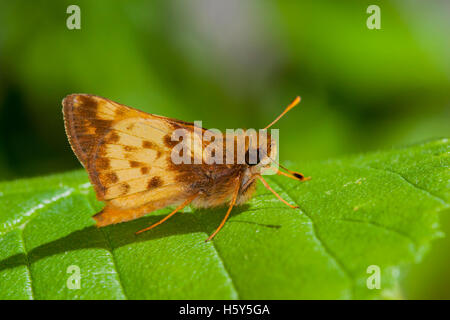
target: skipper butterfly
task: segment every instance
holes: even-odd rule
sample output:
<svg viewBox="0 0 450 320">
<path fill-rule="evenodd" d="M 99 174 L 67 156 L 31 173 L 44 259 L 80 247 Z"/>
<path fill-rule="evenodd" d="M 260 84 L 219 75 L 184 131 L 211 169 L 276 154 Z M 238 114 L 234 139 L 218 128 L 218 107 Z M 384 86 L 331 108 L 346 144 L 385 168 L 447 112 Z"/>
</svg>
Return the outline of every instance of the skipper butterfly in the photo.
<svg viewBox="0 0 450 320">
<path fill-rule="evenodd" d="M 236 144 L 243 146 L 245 153 L 243 162 L 212 162 L 207 159 L 215 154 L 193 152 L 193 145 L 199 142 L 203 148 L 210 144 L 197 137 L 208 130 L 202 128 L 198 128 L 192 123 L 146 113 L 95 95 L 81 94 L 71 94 L 62 101 L 65 127 L 70 144 L 76 156 L 87 171 L 98 200 L 105 202 L 107 206 L 93 217 L 99 227 L 136 219 L 152 211 L 169 206 L 177 206 L 174 210 L 162 220 L 136 233 L 149 230 L 162 223 L 189 204 L 199 208 L 206 208 L 229 204 L 228 210 L 220 225 L 206 241 L 211 240 L 224 225 L 233 207 L 249 200 L 254 193 L 258 180 L 280 200 L 291 208 L 297 208 L 280 197 L 267 183 L 261 174 L 275 161 L 271 155 L 276 152 L 276 146 L 270 136 L 264 141 L 256 138 L 256 143 L 250 143 L 248 139 L 240 140 L 236 137 L 229 139 L 228 135 L 222 138 L 223 158 L 231 152 L 233 160 L 237 159 Z M 175 130 L 183 130 L 190 134 L 183 143 L 189 148 L 183 150 L 193 162 L 175 164 L 172 158 L 174 148 L 178 142 L 172 140 Z M 279 166 L 288 172 L 283 172 L 277 169 L 276 173 L 300 181 L 309 180 L 301 174 Z M 264 131 L 275 123 L 287 112 L 301 101 L 298 96 Z M 256 161 L 249 161 L 251 151 L 256 152 Z"/>
</svg>

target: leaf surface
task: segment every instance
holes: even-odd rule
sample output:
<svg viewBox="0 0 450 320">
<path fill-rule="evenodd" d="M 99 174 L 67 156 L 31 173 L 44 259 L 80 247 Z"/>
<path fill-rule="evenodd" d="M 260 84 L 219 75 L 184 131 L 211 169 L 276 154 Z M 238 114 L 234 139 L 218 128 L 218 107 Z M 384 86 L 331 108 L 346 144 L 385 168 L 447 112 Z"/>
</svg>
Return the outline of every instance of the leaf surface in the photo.
<svg viewBox="0 0 450 320">
<path fill-rule="evenodd" d="M 203 242 L 216 228 L 225 214 L 226 208 L 202 210 L 186 209 L 157 228 L 137 236 L 135 232 L 161 219 L 171 208 L 156 211 L 138 220 L 97 229 L 91 216 L 102 208 L 103 204 L 96 201 L 85 171 L 79 171 L 39 178 L 0 183 L 0 299 L 315 299 L 401 298 L 402 294 L 397 284 L 405 265 L 419 262 L 429 247 L 432 240 L 440 236 L 438 212 L 449 209 L 449 144 L 447 138 L 406 148 L 302 165 L 293 163 L 289 165 L 312 177 L 311 181 L 301 183 L 281 177 L 268 177 L 269 184 L 288 201 L 299 205 L 300 209 L 293 210 L 281 203 L 267 190 L 260 186 L 256 195 L 246 204 L 234 209 L 228 222 L 214 240 L 207 243 Z M 378 266 L 380 271 L 381 289 L 368 289 L 367 280 L 373 273 L 367 271 L 370 266 Z M 70 289 L 74 274 L 71 265 L 80 271 L 80 289 Z"/>
</svg>

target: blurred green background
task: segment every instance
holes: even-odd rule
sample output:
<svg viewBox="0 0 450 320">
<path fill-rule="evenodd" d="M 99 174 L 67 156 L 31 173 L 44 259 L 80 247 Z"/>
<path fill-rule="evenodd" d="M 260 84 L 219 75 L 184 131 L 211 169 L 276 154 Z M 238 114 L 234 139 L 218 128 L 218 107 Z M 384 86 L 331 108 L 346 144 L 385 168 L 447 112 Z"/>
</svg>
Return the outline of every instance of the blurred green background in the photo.
<svg viewBox="0 0 450 320">
<path fill-rule="evenodd" d="M 201 120 L 206 128 L 260 128 L 271 122 L 296 95 L 302 96 L 301 105 L 276 125 L 280 130 L 280 158 L 299 162 L 324 159 L 360 152 L 389 148 L 450 135 L 450 1 L 284 1 L 240 0 L 108 1 L 0 1 L 0 180 L 34 176 L 81 168 L 69 146 L 64 130 L 60 102 L 69 93 L 89 93 L 99 95 L 142 110 L 188 121 Z M 438 239 L 422 264 L 413 266 L 404 279 L 401 292 L 405 298 L 450 298 L 450 239 Z M 81 30 L 67 30 L 67 6 L 76 3 L 81 7 Z M 375 3 L 381 7 L 381 30 L 368 30 L 366 7 Z M 442 215 L 443 229 L 450 235 L 450 218 Z"/>
</svg>

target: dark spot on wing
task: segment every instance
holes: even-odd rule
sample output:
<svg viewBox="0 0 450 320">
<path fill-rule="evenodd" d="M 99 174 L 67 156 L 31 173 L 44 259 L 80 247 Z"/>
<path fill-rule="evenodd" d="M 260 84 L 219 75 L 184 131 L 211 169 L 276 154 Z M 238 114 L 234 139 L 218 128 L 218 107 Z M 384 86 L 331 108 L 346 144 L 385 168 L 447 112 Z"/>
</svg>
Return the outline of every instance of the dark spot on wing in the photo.
<svg viewBox="0 0 450 320">
<path fill-rule="evenodd" d="M 172 141 L 171 136 L 169 135 L 165 135 L 163 139 L 164 143 L 167 147 L 172 148 L 180 142 L 178 141 Z"/>
<path fill-rule="evenodd" d="M 106 144 L 101 144 L 98 148 L 97 154 L 99 155 L 97 156 L 106 156 L 108 152 L 108 148 Z"/>
<path fill-rule="evenodd" d="M 154 189 L 160 187 L 162 184 L 163 183 L 160 177 L 158 176 L 154 176 L 156 177 L 151 178 L 147 185 L 148 189 Z"/>
<path fill-rule="evenodd" d="M 113 121 L 109 120 L 95 119 L 91 119 L 93 120 L 89 120 L 90 126 L 91 126 L 95 128 L 95 134 L 99 136 L 102 136 L 106 134 L 111 129 Z"/>
<path fill-rule="evenodd" d="M 140 170 L 142 174 L 147 174 L 149 172 L 149 168 L 147 167 L 141 167 Z"/>
<path fill-rule="evenodd" d="M 174 121 L 174 120 L 169 119 L 168 123 L 172 126 L 173 129 L 177 129 L 186 127 L 187 126 L 194 126 L 194 124 L 193 122 L 189 122 L 178 120 Z"/>
<path fill-rule="evenodd" d="M 110 172 L 105 175 L 106 181 L 108 183 L 116 183 L 118 181 L 118 177 L 116 173 L 112 172 Z"/>
<path fill-rule="evenodd" d="M 105 170 L 110 168 L 110 160 L 107 158 L 98 158 L 96 161 L 96 168 L 99 170 Z"/>
<path fill-rule="evenodd" d="M 78 95 L 76 98 L 77 105 L 78 107 L 82 107 L 83 109 L 87 109 L 96 110 L 98 106 L 98 104 L 97 100 L 93 97 L 82 95 Z"/>
<path fill-rule="evenodd" d="M 140 162 L 136 161 L 129 161 L 130 166 L 134 168 L 134 167 L 138 167 L 140 166 Z"/>
<path fill-rule="evenodd" d="M 126 113 L 126 109 L 123 107 L 119 107 L 115 109 L 115 116 L 120 117 L 121 117 Z"/>
<path fill-rule="evenodd" d="M 112 143 L 116 143 L 120 140 L 120 136 L 114 131 L 112 132 L 111 132 L 109 136 L 109 140 L 108 142 Z"/>
<path fill-rule="evenodd" d="M 130 185 L 127 183 L 122 183 L 121 186 L 121 190 L 123 195 L 128 193 L 129 189 L 130 189 Z"/>
<path fill-rule="evenodd" d="M 154 148 L 154 146 L 152 142 L 148 141 L 143 141 L 142 143 L 142 147 L 145 148 L 150 149 Z"/>
</svg>

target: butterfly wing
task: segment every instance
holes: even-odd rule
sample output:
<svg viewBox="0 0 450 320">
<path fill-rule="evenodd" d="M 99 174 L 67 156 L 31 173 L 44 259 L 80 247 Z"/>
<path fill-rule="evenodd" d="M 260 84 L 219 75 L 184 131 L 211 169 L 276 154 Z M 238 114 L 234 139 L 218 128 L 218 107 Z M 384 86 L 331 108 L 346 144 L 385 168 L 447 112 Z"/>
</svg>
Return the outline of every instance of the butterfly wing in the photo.
<svg viewBox="0 0 450 320">
<path fill-rule="evenodd" d="M 171 153 L 174 143 L 171 139 L 172 131 L 183 126 L 190 127 L 182 122 L 163 117 L 145 113 L 100 97 L 91 95 L 75 94 L 66 97 L 63 101 L 63 109 L 66 131 L 73 150 L 82 164 L 86 168 L 99 200 L 106 201 L 106 207 L 95 218 L 100 226 L 134 219 L 144 214 L 163 207 L 181 202 L 197 191 L 192 188 L 192 181 L 203 177 L 202 173 L 193 174 L 190 167 L 182 166 L 184 170 L 173 166 L 171 160 Z"/>
</svg>

